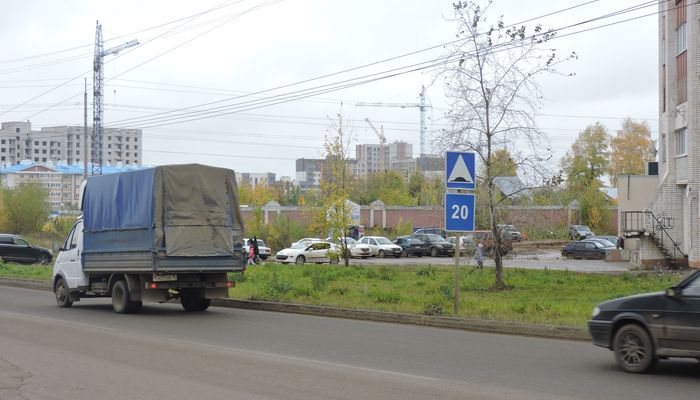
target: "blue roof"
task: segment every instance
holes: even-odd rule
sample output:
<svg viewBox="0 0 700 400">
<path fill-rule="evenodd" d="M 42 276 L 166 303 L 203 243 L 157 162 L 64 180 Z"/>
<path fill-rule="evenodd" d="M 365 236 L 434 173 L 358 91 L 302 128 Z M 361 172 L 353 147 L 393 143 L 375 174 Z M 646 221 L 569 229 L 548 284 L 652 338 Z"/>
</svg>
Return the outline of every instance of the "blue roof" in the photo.
<svg viewBox="0 0 700 400">
<path fill-rule="evenodd" d="M 32 161 L 23 161 L 18 164 L 0 165 L 0 174 L 13 173 L 19 172 L 35 166 L 42 166 L 63 174 L 69 174 L 82 175 L 84 170 L 84 164 L 73 164 L 59 163 L 55 164 L 51 163 L 35 163 Z M 146 168 L 151 168 L 151 166 L 141 166 L 133 164 L 117 166 L 112 166 L 102 165 L 102 174 L 110 174 L 120 172 L 145 169 Z M 92 163 L 88 163 L 88 175 L 92 175 Z"/>
</svg>

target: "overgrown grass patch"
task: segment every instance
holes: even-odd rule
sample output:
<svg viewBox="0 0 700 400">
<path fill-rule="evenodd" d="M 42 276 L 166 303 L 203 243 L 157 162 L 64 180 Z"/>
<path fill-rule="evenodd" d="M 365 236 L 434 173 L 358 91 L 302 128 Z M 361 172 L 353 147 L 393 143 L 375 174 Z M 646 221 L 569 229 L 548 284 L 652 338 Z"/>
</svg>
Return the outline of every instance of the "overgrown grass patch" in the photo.
<svg viewBox="0 0 700 400">
<path fill-rule="evenodd" d="M 29 265 L 17 264 L 0 262 L 0 277 L 14 278 L 18 279 L 35 280 L 50 280 L 52 271 L 52 265 L 39 265 L 41 264 Z"/>
<path fill-rule="evenodd" d="M 281 299 L 294 303 L 324 305 L 347 308 L 412 313 L 416 314 L 453 316 L 454 286 L 454 271 L 452 267 L 418 266 L 345 266 L 315 265 L 294 266 L 267 264 L 253 267 L 245 272 L 247 279 L 231 291 L 231 296 L 238 299 L 274 300 Z M 662 290 L 678 282 L 681 278 L 679 274 L 627 273 L 616 275 L 545 270 L 506 269 L 504 273 L 508 289 L 500 292 L 494 289 L 494 273 L 492 269 L 478 270 L 464 266 L 460 272 L 460 317 L 572 326 L 585 326 L 593 307 L 604 300 L 638 293 Z M 266 298 L 267 287 L 273 283 L 272 272 L 295 288 L 282 296 Z M 304 296 L 298 298 L 294 294 L 297 287 L 304 288 Z"/>
<path fill-rule="evenodd" d="M 236 281 L 236 287 L 230 290 L 231 298 L 282 302 L 429 315 L 453 316 L 454 286 L 454 271 L 452 266 L 390 266 L 296 265 L 267 264 L 249 267 L 244 273 L 230 273 L 229 278 Z M 463 266 L 460 273 L 460 318 L 474 318 L 571 326 L 585 326 L 593 307 L 602 301 L 632 294 L 662 290 L 679 282 L 682 275 L 639 272 L 615 275 L 546 270 L 504 269 L 504 277 L 509 289 L 502 291 L 494 290 L 494 269 L 479 270 Z M 52 266 L 9 264 L 0 262 L 0 277 L 49 281 Z"/>
</svg>

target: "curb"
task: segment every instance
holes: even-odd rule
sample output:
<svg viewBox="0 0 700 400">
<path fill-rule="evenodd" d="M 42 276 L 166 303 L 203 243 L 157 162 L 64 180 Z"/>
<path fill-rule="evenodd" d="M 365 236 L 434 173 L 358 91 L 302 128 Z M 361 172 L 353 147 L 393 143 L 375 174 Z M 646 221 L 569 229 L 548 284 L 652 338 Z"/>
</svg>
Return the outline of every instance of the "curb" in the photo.
<svg viewBox="0 0 700 400">
<path fill-rule="evenodd" d="M 506 334 L 561 339 L 589 341 L 590 337 L 586 328 L 554 326 L 503 321 L 470 319 L 450 317 L 397 313 L 296 304 L 232 299 L 214 299 L 211 305 L 221 307 L 300 314 L 381 322 L 407 324 L 456 329 L 488 333 Z M 50 282 L 4 278 L 0 278 L 0 285 L 50 291 Z"/>
</svg>

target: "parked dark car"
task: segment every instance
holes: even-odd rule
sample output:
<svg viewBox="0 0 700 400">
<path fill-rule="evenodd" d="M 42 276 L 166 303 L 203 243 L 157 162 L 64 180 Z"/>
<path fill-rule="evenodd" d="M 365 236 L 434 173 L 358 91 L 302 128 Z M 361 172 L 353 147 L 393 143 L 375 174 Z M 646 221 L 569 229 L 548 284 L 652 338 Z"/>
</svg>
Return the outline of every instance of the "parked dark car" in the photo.
<svg viewBox="0 0 700 400">
<path fill-rule="evenodd" d="M 603 302 L 594 308 L 592 318 L 587 324 L 594 344 L 612 350 L 619 367 L 626 372 L 639 373 L 645 372 L 654 366 L 658 359 L 664 359 L 669 357 L 700 358 L 700 335 L 697 331 L 700 327 L 700 271 L 696 271 L 677 285 L 661 292 L 636 295 Z"/>
<path fill-rule="evenodd" d="M 600 243 L 603 247 L 608 248 L 615 248 L 616 246 L 616 242 L 611 242 L 610 240 L 599 237 L 590 237 L 583 239 L 580 241 L 587 242 L 595 242 Z"/>
<path fill-rule="evenodd" d="M 17 235 L 9 234 L 0 234 L 0 257 L 4 261 L 8 262 L 27 263 L 36 263 L 47 264 L 51 262 L 52 258 L 52 254 L 50 250 L 39 246 L 32 245 L 26 240 Z"/>
<path fill-rule="evenodd" d="M 435 257 L 440 255 L 453 256 L 455 250 L 455 246 L 444 238 L 436 234 L 415 234 L 411 236 L 423 242 L 428 246 L 428 250 L 425 254 Z"/>
<path fill-rule="evenodd" d="M 416 238 L 408 236 L 400 236 L 395 239 L 394 243 L 402 248 L 402 256 L 405 257 L 412 255 L 420 257 L 430 252 L 430 249 L 428 245 L 422 241 Z"/>
<path fill-rule="evenodd" d="M 588 226 L 584 225 L 571 225 L 568 234 L 570 240 L 578 240 L 583 239 L 589 237 L 595 236 Z"/>
<path fill-rule="evenodd" d="M 448 237 L 446 230 L 441 228 L 433 227 L 426 227 L 417 229 L 413 232 L 413 236 L 421 234 L 435 234 L 447 239 Z"/>
<path fill-rule="evenodd" d="M 522 240 L 522 234 L 516 229 L 514 225 L 510 224 L 499 224 L 498 227 L 499 231 L 503 237 L 512 241 L 516 241 L 518 242 Z"/>
<path fill-rule="evenodd" d="M 605 259 L 609 248 L 596 241 L 575 241 L 577 242 L 572 242 L 563 247 L 561 251 L 562 256 L 566 258 L 585 259 Z"/>
</svg>

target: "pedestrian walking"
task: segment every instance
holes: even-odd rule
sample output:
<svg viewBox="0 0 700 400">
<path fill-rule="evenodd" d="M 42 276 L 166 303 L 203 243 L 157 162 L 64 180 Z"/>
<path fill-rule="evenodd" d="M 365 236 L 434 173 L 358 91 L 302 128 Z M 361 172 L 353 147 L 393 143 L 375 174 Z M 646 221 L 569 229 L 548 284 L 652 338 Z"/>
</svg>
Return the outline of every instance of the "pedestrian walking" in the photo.
<svg viewBox="0 0 700 400">
<path fill-rule="evenodd" d="M 260 258 L 259 257 L 259 247 L 257 239 L 256 235 L 255 237 L 254 235 L 253 242 L 254 253 L 255 259 L 256 264 Z"/>
<path fill-rule="evenodd" d="M 482 242 L 479 242 L 476 248 L 475 254 L 475 258 L 477 263 L 477 268 L 481 269 L 483 268 L 484 252 L 484 246 Z"/>
<path fill-rule="evenodd" d="M 255 247 L 254 247 L 252 239 L 248 239 L 248 250 L 247 254 L 248 256 L 247 265 L 256 265 L 255 258 Z"/>
<path fill-rule="evenodd" d="M 624 249 L 624 238 L 623 236 L 619 236 L 617 240 L 616 247 L 618 249 Z"/>
</svg>

